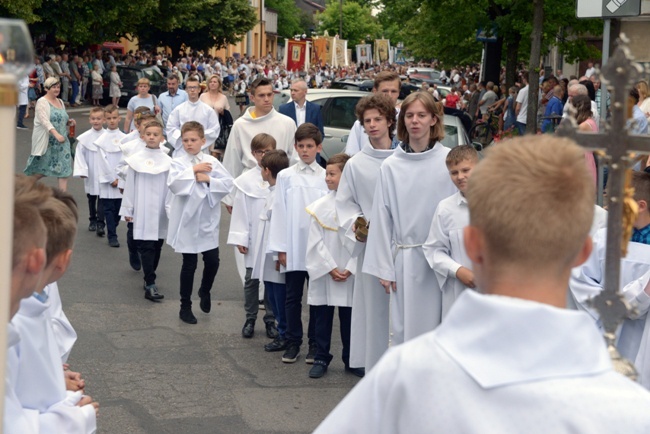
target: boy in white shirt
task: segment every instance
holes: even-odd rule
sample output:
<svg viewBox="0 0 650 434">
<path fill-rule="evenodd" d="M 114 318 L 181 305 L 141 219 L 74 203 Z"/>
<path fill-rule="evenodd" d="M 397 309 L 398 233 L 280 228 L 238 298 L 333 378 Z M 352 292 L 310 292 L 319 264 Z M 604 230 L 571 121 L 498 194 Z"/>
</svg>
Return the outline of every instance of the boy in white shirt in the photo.
<svg viewBox="0 0 650 434">
<path fill-rule="evenodd" d="M 219 226 L 221 214 L 220 200 L 233 189 L 233 179 L 217 159 L 201 152 L 206 140 L 203 127 L 199 122 L 190 121 L 183 125 L 181 131 L 184 153 L 172 161 L 167 182 L 171 193 L 166 207 L 169 218 L 169 228 L 167 242 L 177 253 L 183 253 L 183 262 L 180 275 L 180 309 L 179 316 L 182 321 L 189 324 L 196 324 L 197 320 L 191 309 L 191 299 L 195 271 L 197 267 L 198 253 L 202 254 L 204 265 L 202 280 L 198 293 L 200 300 L 200 307 L 203 312 L 209 313 L 211 309 L 210 293 L 219 267 Z"/>
<path fill-rule="evenodd" d="M 287 290 L 285 307 L 287 323 L 286 337 L 288 342 L 282 361 L 286 363 L 294 363 L 299 356 L 303 333 L 301 314 L 304 284 L 308 277 L 305 263 L 310 216 L 304 211 L 306 206 L 328 193 L 325 181 L 325 171 L 316 161 L 316 155 L 321 151 L 322 137 L 318 127 L 310 123 L 303 123 L 296 131 L 294 148 L 300 159 L 297 163 L 279 173 L 276 186 L 277 191 L 273 205 L 273 214 L 271 219 L 268 251 L 277 252 L 280 265 L 286 269 L 285 275 Z M 315 355 L 314 326 L 313 318 L 311 312 L 308 329 L 309 349 L 305 362 L 312 363 Z"/>
<path fill-rule="evenodd" d="M 313 365 L 309 372 L 309 378 L 320 378 L 325 374 L 333 357 L 330 353 L 330 349 L 334 312 L 334 308 L 338 305 L 341 338 L 343 345 L 342 358 L 346 370 L 360 377 L 364 376 L 364 370 L 351 368 L 349 363 L 350 345 L 351 310 L 354 281 L 352 274 L 356 272 L 356 259 L 351 255 L 355 242 L 346 237 L 345 230 L 340 227 L 336 211 L 336 195 L 343 168 L 350 157 L 346 154 L 338 154 L 330 157 L 326 167 L 326 182 L 330 193 L 309 205 L 306 210 L 312 217 L 310 223 L 307 247 L 306 267 L 310 277 L 308 293 L 308 302 L 315 318 L 315 339 L 317 348 Z"/>
<path fill-rule="evenodd" d="M 237 177 L 234 182 L 236 188 L 232 196 L 233 202 L 231 222 L 227 244 L 236 246 L 238 252 L 244 255 L 244 264 L 246 269 L 244 281 L 244 304 L 246 319 L 242 331 L 243 338 L 252 338 L 259 309 L 259 300 L 263 298 L 266 311 L 263 319 L 266 326 L 267 337 L 274 340 L 277 336 L 274 313 L 266 296 L 260 297 L 260 281 L 251 277 L 252 273 L 253 263 L 257 253 L 254 249 L 259 227 L 259 219 L 269 192 L 269 183 L 262 179 L 262 172 L 259 164 L 265 154 L 276 148 L 276 141 L 271 135 L 264 133 L 259 133 L 253 139 L 250 145 L 252 153 L 258 163 L 258 165 Z"/>
<path fill-rule="evenodd" d="M 355 276 L 352 308 L 350 350 L 350 367 L 370 370 L 388 348 L 389 338 L 389 297 L 374 276 L 361 272 L 366 254 L 366 239 L 357 237 L 355 231 L 355 221 L 360 217 L 367 221 L 371 212 L 380 167 L 384 160 L 394 153 L 392 146 L 396 120 L 396 112 L 394 99 L 380 92 L 360 100 L 356 108 L 357 118 L 365 130 L 370 142 L 366 145 L 346 163 L 336 195 L 337 214 L 341 225 L 350 239 L 358 242 L 353 253 L 357 258 L 357 272 Z"/>
<path fill-rule="evenodd" d="M 165 297 L 158 292 L 156 284 L 156 270 L 159 262 L 162 246 L 167 233 L 168 219 L 165 210 L 165 202 L 168 191 L 167 179 L 172 159 L 165 153 L 160 151 L 163 127 L 159 121 L 153 120 L 144 125 L 144 139 L 146 143 L 146 147 L 126 158 L 126 162 L 129 166 L 127 172 L 120 214 L 128 222 L 133 222 L 133 236 L 141 260 L 144 277 L 145 298 L 152 301 L 157 302 Z"/>
<path fill-rule="evenodd" d="M 91 107 L 89 117 L 89 121 L 92 128 L 77 137 L 78 142 L 75 154 L 73 176 L 84 179 L 84 187 L 88 202 L 90 222 L 88 228 L 89 231 L 97 232 L 98 236 L 103 236 L 105 223 L 103 207 L 99 195 L 98 169 L 97 165 L 98 155 L 98 150 L 94 143 L 105 131 L 103 127 L 104 119 L 104 109 L 100 107 Z"/>
<path fill-rule="evenodd" d="M 100 157 L 98 163 L 99 196 L 102 203 L 106 220 L 108 244 L 112 247 L 120 247 L 116 230 L 120 220 L 119 213 L 122 195 L 118 187 L 118 179 L 117 168 L 123 156 L 120 147 L 120 141 L 125 135 L 119 128 L 120 118 L 118 106 L 113 105 L 108 105 L 105 109 L 105 118 L 107 126 L 107 131 L 94 142 L 99 151 Z"/>
<path fill-rule="evenodd" d="M 274 254 L 268 252 L 268 243 L 270 228 L 270 222 L 275 193 L 276 180 L 279 172 L 289 167 L 289 158 L 284 150 L 272 150 L 265 153 L 260 162 L 262 179 L 269 184 L 269 193 L 265 200 L 264 207 L 258 218 L 258 228 L 254 247 L 255 256 L 253 264 L 252 278 L 264 281 L 265 298 L 272 307 L 273 314 L 277 322 L 277 337 L 270 343 L 264 346 L 265 351 L 270 352 L 282 351 L 286 349 L 286 317 L 285 313 L 286 293 L 285 275 L 281 272 L 279 262 Z"/>
<path fill-rule="evenodd" d="M 465 194 L 472 171 L 479 161 L 478 152 L 470 145 L 462 145 L 452 149 L 446 157 L 446 163 L 451 179 L 459 191 L 453 195 L 440 201 L 432 220 L 428 237 L 423 247 L 425 258 L 435 273 L 442 295 L 442 318 L 444 318 L 454 302 L 465 288 L 476 288 L 470 261 L 465 252 L 463 241 L 463 228 L 469 224 L 469 211 Z"/>
</svg>

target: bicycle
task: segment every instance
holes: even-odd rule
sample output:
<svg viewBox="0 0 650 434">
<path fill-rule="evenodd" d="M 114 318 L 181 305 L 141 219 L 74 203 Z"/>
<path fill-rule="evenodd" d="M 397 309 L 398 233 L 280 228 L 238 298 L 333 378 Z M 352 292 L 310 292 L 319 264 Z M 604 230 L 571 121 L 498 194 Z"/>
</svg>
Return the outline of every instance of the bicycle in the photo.
<svg viewBox="0 0 650 434">
<path fill-rule="evenodd" d="M 500 139 L 498 124 L 499 116 L 493 112 L 489 112 L 490 117 L 486 120 L 482 118 L 477 120 L 473 127 L 470 129 L 469 136 L 471 141 L 480 143 L 484 149 L 485 148 L 494 142 Z"/>
</svg>

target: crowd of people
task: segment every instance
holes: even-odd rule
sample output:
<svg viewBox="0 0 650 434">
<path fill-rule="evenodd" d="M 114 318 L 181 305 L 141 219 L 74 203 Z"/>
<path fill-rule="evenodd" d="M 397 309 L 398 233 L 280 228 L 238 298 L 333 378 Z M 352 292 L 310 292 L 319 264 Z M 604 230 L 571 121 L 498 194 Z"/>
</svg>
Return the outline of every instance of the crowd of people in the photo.
<svg viewBox="0 0 650 434">
<path fill-rule="evenodd" d="M 65 365 L 76 336 L 61 307 L 57 283 L 69 264 L 78 218 L 77 203 L 65 191 L 69 175 L 83 179 L 89 214 L 88 230 L 107 238 L 109 247 L 120 248 L 117 228 L 122 220 L 127 224 L 128 264 L 143 273 L 143 298 L 159 304 L 175 283 L 157 281 L 156 272 L 165 242 L 181 257 L 179 321 L 194 326 L 193 284 L 200 253 L 204 266 L 197 294 L 201 312 L 210 313 L 221 255 L 219 241 L 222 206 L 232 215 L 226 243 L 233 249 L 242 281 L 244 304 L 242 338 L 252 338 L 262 302 L 267 352 L 281 352 L 278 362 L 293 364 L 300 358 L 304 339 L 302 302 L 306 288 L 308 305 L 306 362 L 310 379 L 325 376 L 332 362 L 331 346 L 334 315 L 338 307 L 344 371 L 364 378 L 319 427 L 318 432 L 424 432 L 432 422 L 446 432 L 465 423 L 468 431 L 480 432 L 487 422 L 463 415 L 468 401 L 492 406 L 492 424 L 504 432 L 527 431 L 533 416 L 541 432 L 560 432 L 577 422 L 605 431 L 648 432 L 650 421 L 644 408 L 650 401 L 650 393 L 614 372 L 602 342 L 600 316 L 585 301 L 603 289 L 606 211 L 595 205 L 594 158 L 572 142 L 546 135 L 504 141 L 482 159 L 472 145 L 444 148 L 444 105 L 454 104 L 475 117 L 486 117 L 495 106 L 510 114 L 502 122 L 520 130 L 527 103 L 527 74 L 521 72 L 522 89 L 510 88 L 508 98 L 498 98 L 506 89 L 492 83 L 478 83 L 465 104 L 466 91 L 456 98 L 441 98 L 434 87 L 413 92 L 398 104 L 402 71 L 393 68 L 372 72 L 373 92 L 359 101 L 346 150 L 324 162 L 319 156 L 324 136 L 320 107 L 305 100 L 319 73 L 290 77 L 291 101 L 275 110 L 272 99 L 282 78 L 257 67 L 281 68 L 271 61 L 244 61 L 233 70 L 245 75 L 249 105 L 232 124 L 220 161 L 218 147 L 228 103 L 221 86 L 228 76 L 211 64 L 183 59 L 169 69 L 167 92 L 152 96 L 148 78 L 138 80 L 138 94 L 130 99 L 124 120 L 116 104 L 90 108 L 90 129 L 80 135 L 73 160 L 67 135 L 66 101 L 73 105 L 72 93 L 65 96 L 62 76 L 47 76 L 42 83 L 44 96 L 37 101 L 32 151 L 24 174 L 16 178 L 15 239 L 8 369 L 6 382 L 5 433 L 94 433 L 98 404 L 85 394 L 84 379 Z M 650 365 L 645 318 L 650 302 L 650 269 L 647 265 L 650 224 L 650 174 L 639 170 L 631 176 L 639 209 L 624 272 L 624 296 L 637 306 L 639 315 L 624 322 L 618 349 L 637 366 L 643 386 L 650 387 Z M 596 128 L 587 79 L 567 84 L 568 115 L 575 111 L 581 129 Z M 561 80 L 545 77 L 542 96 L 553 110 L 564 110 Z M 36 181 L 43 176 L 59 177 L 59 188 L 51 189 Z M 536 392 L 544 398 L 522 409 L 515 405 Z M 170 64 L 145 54 L 138 61 Z M 455 84 L 464 77 L 456 70 L 448 78 Z M 552 347 L 551 358 L 538 349 Z M 578 311 L 565 310 L 569 299 Z M 601 411 L 614 404 L 618 412 Z M 554 418 L 535 417 L 553 412 Z"/>
</svg>

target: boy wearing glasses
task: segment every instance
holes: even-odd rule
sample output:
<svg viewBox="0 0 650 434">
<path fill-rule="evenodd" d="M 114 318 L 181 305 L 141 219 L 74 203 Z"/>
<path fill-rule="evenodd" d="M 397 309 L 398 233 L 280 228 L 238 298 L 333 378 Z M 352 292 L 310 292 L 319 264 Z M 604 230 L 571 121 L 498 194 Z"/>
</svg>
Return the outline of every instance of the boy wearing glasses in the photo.
<svg viewBox="0 0 650 434">
<path fill-rule="evenodd" d="M 188 95 L 188 100 L 175 108 L 171 113 L 168 118 L 165 130 L 165 134 L 169 143 L 173 146 L 174 150 L 173 157 L 175 158 L 185 154 L 181 137 L 181 127 L 187 122 L 194 121 L 200 123 L 204 129 L 204 134 L 206 141 L 202 148 L 203 151 L 215 142 L 220 132 L 220 127 L 218 115 L 210 106 L 199 100 L 200 90 L 200 81 L 196 76 L 192 76 L 187 79 L 185 89 Z"/>
<path fill-rule="evenodd" d="M 310 215 L 305 211 L 306 206 L 328 194 L 328 188 L 325 182 L 325 170 L 316 161 L 316 155 L 321 151 L 322 136 L 317 126 L 310 123 L 304 123 L 296 130 L 294 148 L 299 158 L 298 162 L 278 174 L 270 226 L 268 251 L 277 252 L 281 270 L 285 272 L 286 286 L 286 317 L 287 327 L 286 331 L 287 347 L 281 361 L 294 364 L 299 355 L 303 332 L 301 313 L 304 284 L 308 277 L 306 264 L 307 239 L 309 232 Z M 313 363 L 316 350 L 314 331 L 314 319 L 310 309 L 310 318 L 308 330 L 309 344 L 309 351 L 306 359 L 306 363 Z"/>
<path fill-rule="evenodd" d="M 230 228 L 227 243 L 236 247 L 239 252 L 244 256 L 245 271 L 244 288 L 244 295 L 246 318 L 241 334 L 245 338 L 252 338 L 259 309 L 259 300 L 263 298 L 266 311 L 263 319 L 266 326 L 266 334 L 269 339 L 275 339 L 278 335 L 273 311 L 266 295 L 260 298 L 260 281 L 251 277 L 254 261 L 257 254 L 254 250 L 254 245 L 257 235 L 259 224 L 259 219 L 264 207 L 266 199 L 269 194 L 269 183 L 263 180 L 260 164 L 263 157 L 266 153 L 276 148 L 276 141 L 270 134 L 260 133 L 253 137 L 250 145 L 252 154 L 257 162 L 255 167 L 245 172 L 234 180 L 234 185 L 232 215 Z"/>
</svg>

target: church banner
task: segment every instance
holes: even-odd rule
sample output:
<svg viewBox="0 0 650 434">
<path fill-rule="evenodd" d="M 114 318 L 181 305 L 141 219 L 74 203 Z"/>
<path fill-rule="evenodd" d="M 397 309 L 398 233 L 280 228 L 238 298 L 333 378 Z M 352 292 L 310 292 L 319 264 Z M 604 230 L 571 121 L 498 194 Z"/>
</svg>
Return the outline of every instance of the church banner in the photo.
<svg viewBox="0 0 650 434">
<path fill-rule="evenodd" d="M 343 66 L 348 66 L 347 49 L 347 40 L 342 40 L 336 39 L 336 66 L 340 67 Z"/>
<path fill-rule="evenodd" d="M 370 44 L 360 44 L 356 46 L 356 53 L 357 63 L 367 63 L 372 64 L 372 48 Z"/>
<path fill-rule="evenodd" d="M 389 61 L 389 53 L 390 43 L 388 39 L 382 39 L 378 40 L 375 40 L 375 51 L 374 58 L 375 62 L 381 63 Z"/>
<path fill-rule="evenodd" d="M 331 44 L 330 43 L 329 38 L 324 37 L 320 37 L 312 40 L 312 65 L 314 66 L 318 65 L 323 66 L 329 62 L 329 58 L 331 58 L 330 51 Z"/>
<path fill-rule="evenodd" d="M 287 69 L 290 71 L 300 71 L 305 69 L 306 58 L 307 52 L 307 46 L 306 41 L 297 41 L 293 39 L 289 39 L 287 46 Z"/>
</svg>

